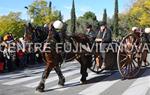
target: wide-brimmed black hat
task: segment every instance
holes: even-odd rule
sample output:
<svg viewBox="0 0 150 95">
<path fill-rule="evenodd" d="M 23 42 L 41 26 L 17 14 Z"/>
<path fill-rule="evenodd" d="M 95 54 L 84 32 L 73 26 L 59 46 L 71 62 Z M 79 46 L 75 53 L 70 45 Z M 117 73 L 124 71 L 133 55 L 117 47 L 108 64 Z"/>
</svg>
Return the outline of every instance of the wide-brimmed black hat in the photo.
<svg viewBox="0 0 150 95">
<path fill-rule="evenodd" d="M 108 24 L 105 22 L 100 22 L 100 26 L 106 26 Z"/>
<path fill-rule="evenodd" d="M 92 28 L 92 25 L 89 24 L 85 27 L 88 28 Z"/>
</svg>

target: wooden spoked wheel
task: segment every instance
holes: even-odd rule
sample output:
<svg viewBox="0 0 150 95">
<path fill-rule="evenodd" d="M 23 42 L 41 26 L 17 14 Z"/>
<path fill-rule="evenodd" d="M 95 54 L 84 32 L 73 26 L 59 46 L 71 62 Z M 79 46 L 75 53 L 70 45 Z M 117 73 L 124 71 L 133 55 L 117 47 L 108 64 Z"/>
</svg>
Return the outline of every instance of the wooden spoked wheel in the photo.
<svg viewBox="0 0 150 95">
<path fill-rule="evenodd" d="M 140 70 L 140 69 L 142 62 L 142 43 L 141 43 L 139 38 L 134 34 L 130 34 L 126 36 L 122 41 L 118 50 L 117 57 L 117 62 L 119 71 L 122 76 L 122 77 L 126 79 L 126 78 L 130 79 L 128 78 L 132 78 L 136 77 Z"/>
</svg>

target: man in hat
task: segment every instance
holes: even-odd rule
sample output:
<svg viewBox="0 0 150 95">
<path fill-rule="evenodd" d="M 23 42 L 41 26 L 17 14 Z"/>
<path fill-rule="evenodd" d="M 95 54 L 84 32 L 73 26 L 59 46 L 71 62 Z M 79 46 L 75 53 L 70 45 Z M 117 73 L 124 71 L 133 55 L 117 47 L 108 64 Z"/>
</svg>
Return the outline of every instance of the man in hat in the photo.
<svg viewBox="0 0 150 95">
<path fill-rule="evenodd" d="M 96 37 L 96 33 L 93 31 L 92 26 L 93 25 L 87 25 L 86 30 L 86 34 L 89 38 L 91 42 L 92 41 L 93 43 L 93 41 Z"/>
<path fill-rule="evenodd" d="M 111 44 L 112 40 L 112 35 L 111 31 L 107 26 L 106 22 L 102 22 L 100 25 L 100 29 L 99 30 L 96 38 L 95 41 L 100 43 L 100 51 L 101 57 L 103 62 L 102 63 L 101 69 L 105 69 L 106 67 L 105 61 L 106 49 L 110 42 Z"/>
</svg>

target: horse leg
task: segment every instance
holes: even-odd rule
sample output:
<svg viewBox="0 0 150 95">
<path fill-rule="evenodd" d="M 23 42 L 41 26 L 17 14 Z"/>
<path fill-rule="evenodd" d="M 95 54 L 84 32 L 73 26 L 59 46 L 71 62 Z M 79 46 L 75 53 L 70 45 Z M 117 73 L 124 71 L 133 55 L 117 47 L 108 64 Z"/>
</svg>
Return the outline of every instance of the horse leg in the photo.
<svg viewBox="0 0 150 95">
<path fill-rule="evenodd" d="M 86 79 L 88 75 L 87 71 L 87 67 L 88 68 L 86 64 L 87 64 L 86 58 L 84 57 L 82 57 L 80 61 L 79 61 L 81 65 L 80 73 L 82 76 L 80 80 L 82 84 L 85 84 L 86 83 Z"/>
<path fill-rule="evenodd" d="M 44 92 L 45 84 L 45 82 L 49 75 L 51 70 L 54 68 L 49 65 L 47 65 L 46 68 L 43 73 L 42 76 L 41 80 L 39 84 L 36 89 L 36 91 L 43 92 Z"/>
<path fill-rule="evenodd" d="M 54 67 L 54 69 L 57 74 L 59 78 L 59 80 L 58 84 L 62 86 L 64 86 L 65 81 L 65 77 L 64 77 L 60 68 L 58 64 L 57 66 Z"/>
<path fill-rule="evenodd" d="M 80 72 L 82 76 L 80 80 L 82 84 L 85 84 L 86 82 L 86 78 L 88 75 L 87 71 L 87 67 L 84 66 L 86 65 L 81 65 L 81 69 Z"/>
<path fill-rule="evenodd" d="M 44 91 L 45 86 L 45 82 L 48 77 L 50 72 L 54 67 L 55 66 L 53 60 L 52 54 L 50 53 L 43 53 L 43 57 L 44 57 L 46 63 L 46 67 L 42 75 L 41 81 L 40 82 L 36 89 L 37 91 L 42 92 Z"/>
</svg>

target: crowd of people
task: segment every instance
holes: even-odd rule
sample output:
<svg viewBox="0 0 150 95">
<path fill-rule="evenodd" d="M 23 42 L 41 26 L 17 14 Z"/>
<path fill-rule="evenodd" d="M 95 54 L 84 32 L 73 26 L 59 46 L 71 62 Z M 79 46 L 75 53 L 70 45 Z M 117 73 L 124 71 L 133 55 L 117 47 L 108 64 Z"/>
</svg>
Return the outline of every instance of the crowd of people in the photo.
<svg viewBox="0 0 150 95">
<path fill-rule="evenodd" d="M 24 39 L 22 38 L 17 38 L 10 33 L 6 33 L 3 37 L 1 35 L 0 40 L 0 72 L 9 72 L 13 71 L 17 69 L 24 69 L 24 68 L 29 66 L 32 65 L 39 64 L 43 63 L 41 58 L 41 54 L 40 53 L 28 52 L 22 49 L 16 49 L 15 52 L 10 52 L 8 51 L 9 45 L 10 43 L 14 43 L 15 45 L 19 45 L 23 46 L 25 43 L 24 44 Z"/>
</svg>

